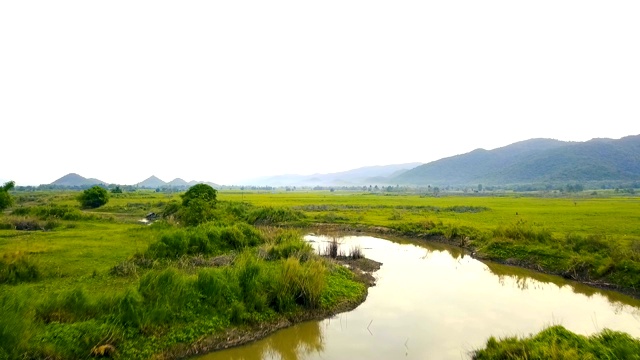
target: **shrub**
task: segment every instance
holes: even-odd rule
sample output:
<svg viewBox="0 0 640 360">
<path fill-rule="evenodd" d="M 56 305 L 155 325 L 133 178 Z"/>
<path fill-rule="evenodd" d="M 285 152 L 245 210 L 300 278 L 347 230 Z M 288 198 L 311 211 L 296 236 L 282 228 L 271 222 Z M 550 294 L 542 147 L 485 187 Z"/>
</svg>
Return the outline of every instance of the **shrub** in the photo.
<svg viewBox="0 0 640 360">
<path fill-rule="evenodd" d="M 84 191 L 78 196 L 78 200 L 83 208 L 97 208 L 104 205 L 108 202 L 109 198 L 109 193 L 105 189 L 101 187 L 96 185 Z"/>
<path fill-rule="evenodd" d="M 13 200 L 9 193 L 9 191 L 13 189 L 15 187 L 15 183 L 12 181 L 10 181 L 6 183 L 1 187 L 0 188 L 0 211 L 2 211 L 9 207 L 13 204 Z"/>
<path fill-rule="evenodd" d="M 182 196 L 182 205 L 186 207 L 190 205 L 192 201 L 198 199 L 207 203 L 215 204 L 217 200 L 217 191 L 209 185 L 205 184 L 196 184 L 188 189 Z"/>
</svg>

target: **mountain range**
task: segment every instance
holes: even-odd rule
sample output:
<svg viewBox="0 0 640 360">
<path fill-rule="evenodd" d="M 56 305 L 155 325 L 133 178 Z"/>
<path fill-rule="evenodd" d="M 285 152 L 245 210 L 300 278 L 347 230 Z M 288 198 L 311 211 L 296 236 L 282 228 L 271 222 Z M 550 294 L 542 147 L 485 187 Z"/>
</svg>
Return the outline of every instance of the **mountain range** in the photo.
<svg viewBox="0 0 640 360">
<path fill-rule="evenodd" d="M 477 149 L 468 153 L 442 159 L 419 166 L 389 180 L 401 184 L 426 185 L 461 185 L 484 184 L 497 185 L 602 181 L 640 181 L 640 135 L 623 137 L 619 140 L 598 138 L 583 142 L 567 142 L 549 139 L 531 139 L 492 150 Z"/>
<path fill-rule="evenodd" d="M 87 178 L 75 173 L 70 173 L 52 182 L 49 186 L 64 187 L 84 187 L 105 184 L 105 185 L 110 183 L 103 181 L 93 178 Z M 164 181 L 155 176 L 152 176 L 132 186 L 140 188 L 169 188 L 184 189 L 202 182 L 194 181 L 187 182 L 181 178 L 177 178 L 169 182 Z M 219 185 L 209 182 L 204 182 L 214 187 L 218 187 Z"/>
<path fill-rule="evenodd" d="M 627 182 L 640 183 L 640 134 L 619 139 L 598 138 L 583 142 L 569 142 L 542 138 L 525 140 L 492 150 L 477 149 L 467 153 L 445 158 L 427 163 L 411 163 L 364 167 L 342 172 L 308 175 L 283 175 L 259 178 L 243 182 L 236 185 L 271 186 L 360 186 L 367 185 L 474 186 L 479 184 L 497 186 L 529 184 L 556 184 L 572 182 Z M 169 188 L 182 189 L 200 183 L 196 181 L 188 182 L 180 178 L 165 182 L 154 175 L 134 185 L 141 188 Z M 108 183 L 94 178 L 85 178 L 72 172 L 49 184 L 53 186 L 68 187 L 82 187 Z M 212 183 L 206 183 L 216 187 L 220 186 Z"/>
</svg>

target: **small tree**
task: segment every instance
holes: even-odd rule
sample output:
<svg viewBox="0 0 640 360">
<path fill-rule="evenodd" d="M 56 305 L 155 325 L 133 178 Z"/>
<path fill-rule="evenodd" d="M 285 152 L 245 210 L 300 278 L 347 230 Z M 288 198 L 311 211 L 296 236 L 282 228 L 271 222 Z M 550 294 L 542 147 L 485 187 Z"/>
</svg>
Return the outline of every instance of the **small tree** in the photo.
<svg viewBox="0 0 640 360">
<path fill-rule="evenodd" d="M 108 192 L 103 188 L 96 185 L 84 191 L 78 196 L 78 200 L 84 208 L 97 208 L 104 205 L 108 202 L 109 196 Z"/>
<path fill-rule="evenodd" d="M 177 215 L 186 225 L 197 225 L 211 220 L 215 215 L 214 210 L 217 199 L 217 190 L 206 184 L 197 184 L 188 189 L 182 196 L 182 207 Z"/>
<path fill-rule="evenodd" d="M 11 206 L 13 202 L 13 200 L 10 195 L 9 192 L 11 190 L 15 187 L 15 183 L 12 181 L 10 181 L 6 183 L 0 188 L 0 211 L 2 211 L 7 208 Z"/>
<path fill-rule="evenodd" d="M 182 202 L 182 206 L 188 206 L 191 201 L 195 199 L 199 199 L 212 204 L 212 205 L 216 203 L 217 199 L 217 191 L 209 185 L 205 184 L 196 184 L 188 189 L 182 196 L 183 201 Z"/>
</svg>

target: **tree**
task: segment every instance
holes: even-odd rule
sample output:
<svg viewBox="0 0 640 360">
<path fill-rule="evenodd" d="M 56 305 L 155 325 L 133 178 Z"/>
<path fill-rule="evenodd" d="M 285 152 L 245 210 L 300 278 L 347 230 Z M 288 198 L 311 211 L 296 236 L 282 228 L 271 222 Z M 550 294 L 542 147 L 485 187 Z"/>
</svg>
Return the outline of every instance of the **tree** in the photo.
<svg viewBox="0 0 640 360">
<path fill-rule="evenodd" d="M 78 197 L 78 201 L 81 203 L 82 207 L 89 208 L 96 208 L 106 204 L 108 202 L 109 196 L 108 192 L 103 188 L 96 185 L 82 192 Z"/>
<path fill-rule="evenodd" d="M 214 210 L 217 199 L 217 190 L 206 184 L 197 184 L 188 189 L 182 196 L 182 207 L 177 215 L 182 222 L 187 225 L 197 225 L 211 220 L 215 214 Z"/>
<path fill-rule="evenodd" d="M 9 193 L 10 189 L 11 191 L 15 186 L 15 182 L 11 181 L 10 181 L 6 183 L 0 188 L 0 211 L 1 211 L 7 208 L 12 205 L 13 201 Z"/>
<path fill-rule="evenodd" d="M 182 206 L 189 206 L 190 202 L 196 199 L 202 200 L 213 205 L 216 203 L 217 197 L 217 191 L 209 185 L 205 184 L 196 184 L 187 190 L 182 196 L 183 201 L 182 202 Z"/>
<path fill-rule="evenodd" d="M 116 194 L 123 193 L 122 189 L 118 186 L 114 186 L 116 187 L 111 189 L 111 193 Z"/>
</svg>

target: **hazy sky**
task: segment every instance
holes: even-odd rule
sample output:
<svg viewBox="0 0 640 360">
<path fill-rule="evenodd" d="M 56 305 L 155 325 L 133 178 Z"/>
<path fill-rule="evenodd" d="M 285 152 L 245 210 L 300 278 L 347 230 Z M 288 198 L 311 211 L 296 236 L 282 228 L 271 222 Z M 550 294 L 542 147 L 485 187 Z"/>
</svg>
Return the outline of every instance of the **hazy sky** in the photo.
<svg viewBox="0 0 640 360">
<path fill-rule="evenodd" d="M 206 180 L 224 184 L 261 175 L 327 173 L 371 165 L 431 161 L 481 148 L 491 149 L 535 137 L 575 141 L 640 134 L 640 1 L 374 1 L 80 1 L 1 1 L 0 8 L 0 180 L 14 179 L 19 185 L 49 183 L 70 172 L 115 183 L 134 184 L 153 174 L 163 179 Z"/>
</svg>

